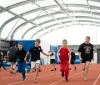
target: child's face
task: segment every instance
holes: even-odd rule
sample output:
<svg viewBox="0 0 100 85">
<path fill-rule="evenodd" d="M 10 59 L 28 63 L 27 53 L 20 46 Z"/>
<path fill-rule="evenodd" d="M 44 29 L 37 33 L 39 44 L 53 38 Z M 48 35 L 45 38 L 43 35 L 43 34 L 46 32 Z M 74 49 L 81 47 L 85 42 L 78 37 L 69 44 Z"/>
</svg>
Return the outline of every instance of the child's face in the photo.
<svg viewBox="0 0 100 85">
<path fill-rule="evenodd" d="M 65 48 L 67 46 L 67 42 L 63 41 L 62 44 Z"/>
<path fill-rule="evenodd" d="M 35 42 L 35 45 L 38 47 L 40 44 L 40 42 Z"/>
<path fill-rule="evenodd" d="M 71 52 L 74 52 L 72 49 Z"/>
<path fill-rule="evenodd" d="M 19 44 L 18 45 L 18 49 L 21 50 L 22 50 L 23 46 Z"/>
<path fill-rule="evenodd" d="M 85 42 L 88 43 L 90 42 L 90 39 L 89 38 L 85 38 Z"/>
<path fill-rule="evenodd" d="M 52 53 L 54 53 L 54 50 L 51 50 Z"/>
</svg>

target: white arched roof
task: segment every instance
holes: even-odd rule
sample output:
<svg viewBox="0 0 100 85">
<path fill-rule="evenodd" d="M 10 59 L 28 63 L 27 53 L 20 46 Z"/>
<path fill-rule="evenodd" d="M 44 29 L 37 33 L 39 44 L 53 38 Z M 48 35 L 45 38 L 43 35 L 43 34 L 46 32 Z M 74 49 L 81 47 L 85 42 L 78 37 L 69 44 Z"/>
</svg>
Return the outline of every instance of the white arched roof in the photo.
<svg viewBox="0 0 100 85">
<path fill-rule="evenodd" d="M 60 41 L 65 38 L 68 39 L 69 43 L 72 44 L 79 44 L 83 40 L 85 36 L 89 35 L 92 39 L 91 41 L 95 44 L 100 44 L 99 34 L 100 20 L 100 0 L 0 0 L 0 35 L 1 39 L 9 40 L 26 39 L 32 39 L 41 38 L 42 40 L 46 40 L 49 42 L 55 43 L 56 44 L 60 44 L 59 40 Z M 74 43 L 73 40 L 73 39 L 76 39 Z M 52 34 L 52 38 L 51 40 L 51 36 Z"/>
</svg>

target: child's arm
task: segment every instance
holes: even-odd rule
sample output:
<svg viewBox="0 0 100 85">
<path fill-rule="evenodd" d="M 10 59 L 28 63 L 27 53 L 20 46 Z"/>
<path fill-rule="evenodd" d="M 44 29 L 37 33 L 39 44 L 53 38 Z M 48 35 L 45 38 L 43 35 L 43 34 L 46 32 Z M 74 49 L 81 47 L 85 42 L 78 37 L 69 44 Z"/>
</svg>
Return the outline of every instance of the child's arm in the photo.
<svg viewBox="0 0 100 85">
<path fill-rule="evenodd" d="M 27 61 L 27 58 L 30 52 L 27 52 L 25 56 L 25 59 L 23 60 Z"/>
<path fill-rule="evenodd" d="M 69 58 L 69 64 L 70 64 L 72 56 L 71 55 L 70 53 Z"/>
<path fill-rule="evenodd" d="M 82 43 L 79 47 L 78 52 L 80 60 L 82 63 L 82 59 L 81 56 L 82 58 L 81 54 L 83 49 Z"/>
<path fill-rule="evenodd" d="M 50 54 L 47 54 L 43 51 L 40 52 L 46 56 L 50 56 Z"/>
<path fill-rule="evenodd" d="M 25 59 L 23 60 L 27 61 L 27 58 L 30 53 L 33 52 L 32 47 L 26 54 Z"/>
<path fill-rule="evenodd" d="M 61 46 L 58 51 L 58 60 L 60 64 L 60 60 L 59 55 L 61 50 Z"/>
<path fill-rule="evenodd" d="M 40 52 L 44 55 L 48 57 L 49 55 L 50 57 L 51 52 L 50 54 L 46 54 L 42 49 L 40 45 Z"/>
<path fill-rule="evenodd" d="M 69 53 L 69 63 L 70 65 L 71 57 L 71 51 L 68 47 Z"/>
<path fill-rule="evenodd" d="M 93 62 L 94 60 L 94 48 L 92 48 L 93 54 Z"/>
</svg>

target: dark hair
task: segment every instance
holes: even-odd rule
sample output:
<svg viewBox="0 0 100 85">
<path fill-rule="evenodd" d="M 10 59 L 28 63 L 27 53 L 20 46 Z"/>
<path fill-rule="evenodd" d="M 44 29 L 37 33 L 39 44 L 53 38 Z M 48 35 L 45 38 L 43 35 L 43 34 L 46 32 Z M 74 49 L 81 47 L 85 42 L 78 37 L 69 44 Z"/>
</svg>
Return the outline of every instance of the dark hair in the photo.
<svg viewBox="0 0 100 85">
<path fill-rule="evenodd" d="M 19 42 L 18 45 L 22 45 L 23 47 L 23 43 L 21 42 Z"/>
<path fill-rule="evenodd" d="M 75 49 L 70 49 L 73 50 Z"/>
<path fill-rule="evenodd" d="M 15 46 L 17 44 L 14 42 L 13 41 L 12 46 Z"/>
<path fill-rule="evenodd" d="M 40 43 L 42 41 L 39 39 L 35 39 L 37 40 L 35 41 Z"/>
<path fill-rule="evenodd" d="M 86 38 L 90 39 L 90 36 L 86 36 Z"/>
</svg>

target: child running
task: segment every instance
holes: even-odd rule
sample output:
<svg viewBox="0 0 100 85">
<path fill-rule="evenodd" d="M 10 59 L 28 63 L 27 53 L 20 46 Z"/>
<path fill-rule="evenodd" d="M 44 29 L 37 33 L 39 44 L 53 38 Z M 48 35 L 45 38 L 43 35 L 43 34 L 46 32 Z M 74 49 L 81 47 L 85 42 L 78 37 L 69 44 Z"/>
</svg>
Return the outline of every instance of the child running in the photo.
<svg viewBox="0 0 100 85">
<path fill-rule="evenodd" d="M 51 71 L 56 71 L 55 60 L 55 54 L 54 50 L 51 50 L 50 61 L 50 65 L 51 63 L 52 67 Z"/>
<path fill-rule="evenodd" d="M 18 58 L 19 59 L 18 64 L 18 72 L 21 72 L 22 74 L 22 79 L 23 81 L 26 80 L 25 70 L 26 62 L 24 60 L 26 53 L 26 52 L 23 48 L 23 43 L 19 42 L 18 45 L 18 49 L 15 54 L 14 64 Z"/>
<path fill-rule="evenodd" d="M 12 45 L 9 50 L 8 53 L 9 60 L 11 64 L 11 69 L 10 73 L 13 74 L 15 74 L 15 70 L 16 64 L 14 63 L 14 59 L 15 53 L 17 50 L 15 46 L 15 42 L 13 42 Z"/>
<path fill-rule="evenodd" d="M 25 59 L 26 61 L 27 59 L 27 55 L 28 57 L 29 53 L 31 53 L 32 57 L 31 58 L 31 68 L 33 71 L 36 66 L 36 74 L 34 78 L 34 83 L 37 83 L 37 78 L 39 70 L 40 64 L 40 52 L 45 55 L 48 56 L 50 56 L 48 54 L 44 53 L 40 45 L 41 40 L 40 39 L 36 39 L 35 44 L 35 46 L 29 50 L 29 52 L 27 52 Z"/>
<path fill-rule="evenodd" d="M 62 72 L 61 76 L 62 75 L 63 78 L 65 74 L 66 83 L 67 81 L 68 83 L 68 79 L 69 69 L 69 65 L 70 61 L 69 56 L 70 52 L 67 46 L 67 40 L 65 38 L 62 42 L 63 45 L 61 46 L 59 50 L 60 58 L 59 60 L 60 64 L 60 71 Z"/>
<path fill-rule="evenodd" d="M 83 72 L 84 70 L 84 80 L 87 80 L 87 76 L 89 67 L 92 60 L 94 60 L 94 56 L 93 58 L 94 52 L 93 46 L 90 42 L 90 37 L 88 35 L 85 39 L 85 42 L 80 45 L 78 50 L 80 58 L 80 60 L 83 64 L 84 62 Z"/>
<path fill-rule="evenodd" d="M 71 65 L 73 65 L 76 71 L 76 67 L 74 63 L 75 63 L 76 57 L 74 52 L 72 48 L 71 51 L 71 56 L 70 67 L 70 71 L 71 69 Z"/>
</svg>

